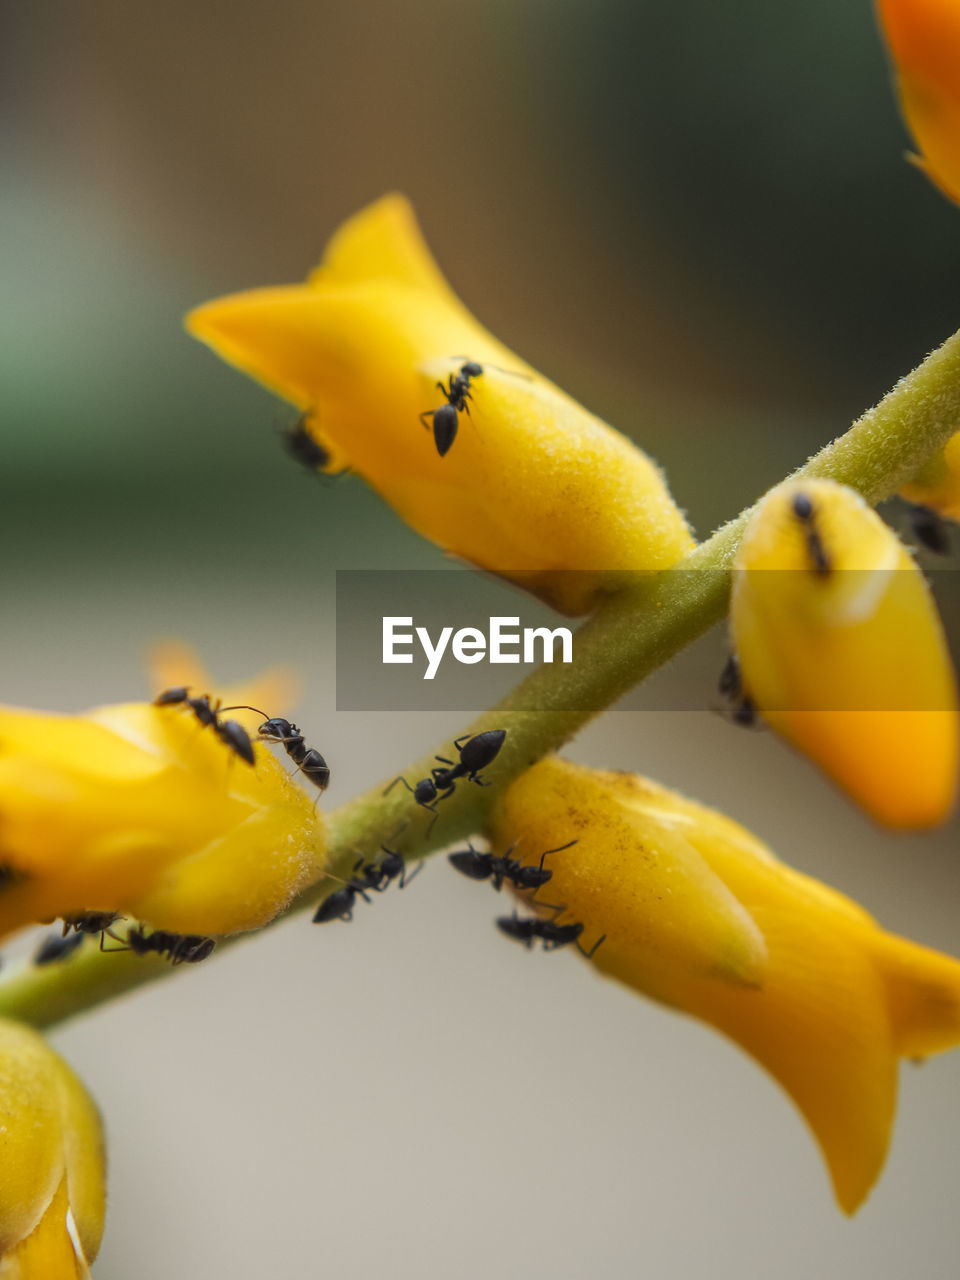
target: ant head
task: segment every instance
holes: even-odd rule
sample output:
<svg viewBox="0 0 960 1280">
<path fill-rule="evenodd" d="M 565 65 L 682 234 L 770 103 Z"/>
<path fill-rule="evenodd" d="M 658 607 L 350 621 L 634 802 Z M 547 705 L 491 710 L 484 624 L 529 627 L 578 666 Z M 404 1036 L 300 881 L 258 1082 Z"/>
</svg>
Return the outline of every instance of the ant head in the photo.
<svg viewBox="0 0 960 1280">
<path fill-rule="evenodd" d="M 468 361 L 461 365 L 460 370 L 461 375 L 470 378 L 478 377 L 482 375 L 483 371 L 483 367 L 478 362 Z"/>
<path fill-rule="evenodd" d="M 288 720 L 281 718 L 268 719 L 257 728 L 258 736 L 269 741 L 278 740 L 294 736 L 295 726 Z"/>
</svg>

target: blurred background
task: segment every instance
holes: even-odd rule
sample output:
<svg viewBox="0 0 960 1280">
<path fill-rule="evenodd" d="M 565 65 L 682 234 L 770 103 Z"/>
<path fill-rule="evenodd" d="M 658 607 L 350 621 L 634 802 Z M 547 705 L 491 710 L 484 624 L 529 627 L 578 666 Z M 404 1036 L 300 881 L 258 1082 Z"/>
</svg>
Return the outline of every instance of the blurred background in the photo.
<svg viewBox="0 0 960 1280">
<path fill-rule="evenodd" d="M 145 695 L 142 650 L 160 634 L 194 642 L 220 678 L 232 680 L 279 660 L 299 664 L 307 689 L 296 716 L 333 765 L 335 804 L 461 727 L 463 715 L 335 712 L 333 570 L 444 567 L 444 557 L 404 528 L 358 480 L 315 482 L 284 456 L 275 432 L 295 415 L 182 334 L 183 311 L 220 292 L 301 279 L 342 217 L 390 188 L 406 191 L 448 276 L 485 325 L 658 458 L 698 531 L 705 534 L 836 433 L 959 324 L 960 216 L 902 158 L 906 146 L 868 0 L 771 6 L 758 0 L 459 0 L 169 1 L 165 5 L 50 0 L 0 9 L 2 540 L 3 700 L 61 710 Z M 340 1277 L 743 1277 L 955 1277 L 960 1232 L 955 1206 L 960 1167 L 960 1055 L 905 1069 L 899 1125 L 886 1178 L 854 1223 L 840 1218 L 810 1139 L 777 1088 L 715 1035 L 601 981 L 567 955 L 526 955 L 494 934 L 498 900 L 435 860 L 412 888 L 321 932 L 298 919 L 198 970 L 79 1021 L 55 1036 L 105 1108 L 110 1132 L 112 1204 L 99 1278 L 336 1273 Z M 959 954 L 957 826 L 927 840 L 882 836 L 768 735 L 741 734 L 709 712 L 634 711 L 607 715 L 570 752 L 598 766 L 636 768 L 732 813 L 792 862 L 857 896 L 891 928 Z M 947 612 L 956 620 L 956 591 L 938 574 Z"/>
</svg>

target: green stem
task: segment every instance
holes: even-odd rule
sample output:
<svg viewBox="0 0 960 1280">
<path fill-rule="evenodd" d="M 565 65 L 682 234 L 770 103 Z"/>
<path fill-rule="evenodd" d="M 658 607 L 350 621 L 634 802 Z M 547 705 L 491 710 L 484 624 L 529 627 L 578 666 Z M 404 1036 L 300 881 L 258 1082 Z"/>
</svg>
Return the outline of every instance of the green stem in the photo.
<svg viewBox="0 0 960 1280">
<path fill-rule="evenodd" d="M 490 774 L 493 785 L 485 789 L 464 784 L 442 805 L 436 825 L 399 787 L 385 798 L 379 786 L 330 814 L 330 873 L 345 878 L 360 854 L 371 855 L 386 841 L 409 857 L 424 856 L 482 829 L 487 810 L 501 789 L 543 755 L 562 746 L 590 719 L 724 618 L 728 603 L 730 565 L 751 512 L 746 511 L 715 533 L 672 570 L 638 577 L 636 586 L 608 599 L 576 633 L 574 663 L 542 666 L 464 732 L 475 733 L 487 728 L 507 728 L 507 738 Z M 872 504 L 891 496 L 932 458 L 960 426 L 960 336 L 956 334 L 904 379 L 874 408 L 794 474 L 834 479 L 858 490 Z M 0 1015 L 20 1019 L 38 1027 L 49 1026 L 171 972 L 162 961 L 125 954 L 102 954 L 89 944 L 61 964 L 38 968 L 27 963 L 12 967 L 0 980 Z M 325 878 L 295 901 L 290 911 L 308 911 L 338 884 Z M 435 762 L 432 754 L 404 769 L 409 780 L 426 776 Z"/>
</svg>

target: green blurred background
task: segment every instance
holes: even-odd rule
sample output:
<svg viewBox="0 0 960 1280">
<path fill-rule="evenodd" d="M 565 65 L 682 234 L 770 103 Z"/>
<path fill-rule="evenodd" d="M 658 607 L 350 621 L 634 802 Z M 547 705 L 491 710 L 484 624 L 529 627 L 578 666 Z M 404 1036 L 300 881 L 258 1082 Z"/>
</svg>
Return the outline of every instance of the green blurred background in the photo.
<svg viewBox="0 0 960 1280">
<path fill-rule="evenodd" d="M 406 191 L 451 282 L 490 329 L 658 457 L 698 531 L 707 532 L 837 432 L 959 324 L 960 215 L 910 167 L 870 4 L 576 0 L 388 0 L 381 2 L 50 0 L 0 9 L 3 463 L 3 699 L 59 709 L 143 695 L 142 648 L 159 633 L 183 635 L 228 679 L 281 659 L 299 663 L 309 690 L 299 714 L 335 767 L 334 799 L 343 799 L 459 726 L 457 717 L 335 714 L 331 586 L 335 567 L 443 567 L 445 558 L 400 525 L 357 479 L 315 483 L 285 457 L 275 434 L 294 415 L 182 334 L 183 311 L 223 291 L 302 278 L 341 218 L 389 188 Z M 303 1274 L 426 1276 L 778 1276 L 954 1277 L 960 1129 L 953 1058 L 910 1078 L 892 1167 L 874 1200 L 852 1227 L 838 1219 L 806 1134 L 772 1086 L 715 1037 L 596 981 L 568 960 L 516 955 L 490 935 L 497 902 L 479 886 L 452 885 L 440 866 L 342 933 L 290 925 L 200 973 L 80 1022 L 58 1038 L 98 1094 L 110 1121 L 115 1178 L 101 1277 Z M 749 822 L 785 856 L 859 896 L 892 927 L 958 952 L 956 826 L 933 842 L 882 837 L 769 737 L 740 735 L 708 713 L 621 713 L 594 726 L 573 751 L 597 765 L 643 768 Z"/>
</svg>

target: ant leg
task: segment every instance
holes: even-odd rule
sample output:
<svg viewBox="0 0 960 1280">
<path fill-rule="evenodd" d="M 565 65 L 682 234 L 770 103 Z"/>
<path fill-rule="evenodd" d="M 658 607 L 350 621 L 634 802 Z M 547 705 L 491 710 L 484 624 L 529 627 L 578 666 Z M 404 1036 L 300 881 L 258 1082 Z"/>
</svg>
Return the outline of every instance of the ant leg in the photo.
<svg viewBox="0 0 960 1280">
<path fill-rule="evenodd" d="M 412 882 L 422 869 L 424 865 L 424 860 L 422 859 L 408 876 L 405 868 L 401 875 L 398 886 L 402 890 L 408 884 Z"/>
<path fill-rule="evenodd" d="M 575 942 L 578 949 L 585 958 L 591 959 L 597 950 L 607 937 L 604 933 L 587 952 L 580 943 L 578 938 Z"/>
<path fill-rule="evenodd" d="M 398 782 L 402 782 L 403 784 L 410 793 L 414 793 L 414 790 L 402 775 L 394 779 L 382 793 L 383 796 L 386 796 Z"/>
<path fill-rule="evenodd" d="M 461 743 L 464 743 L 476 735 L 466 734 L 454 740 L 454 746 L 459 754 L 462 750 Z"/>
<path fill-rule="evenodd" d="M 450 766 L 455 766 L 453 761 L 438 755 L 434 757 L 441 763 Z"/>
<path fill-rule="evenodd" d="M 428 431 L 432 429 L 432 424 L 425 421 L 426 418 L 432 418 L 435 412 L 436 411 L 424 411 L 419 416 L 421 423 Z"/>
</svg>

